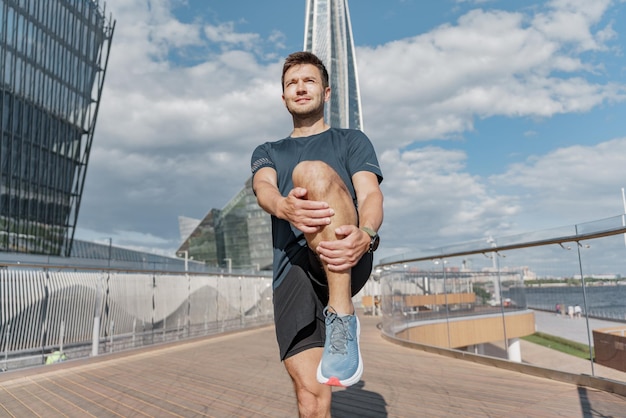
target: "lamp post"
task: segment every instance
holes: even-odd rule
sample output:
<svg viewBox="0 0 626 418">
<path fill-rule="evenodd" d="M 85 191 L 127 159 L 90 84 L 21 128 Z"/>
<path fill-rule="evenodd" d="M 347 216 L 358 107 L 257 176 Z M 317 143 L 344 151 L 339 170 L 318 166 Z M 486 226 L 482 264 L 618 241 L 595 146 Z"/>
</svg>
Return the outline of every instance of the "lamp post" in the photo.
<svg viewBox="0 0 626 418">
<path fill-rule="evenodd" d="M 187 304 L 186 323 L 186 327 L 187 336 L 189 336 L 191 331 L 190 332 L 191 324 L 191 282 L 190 277 L 188 273 L 188 267 L 189 253 L 187 249 L 178 253 L 179 256 L 184 254 L 184 265 L 185 275 L 187 279 L 187 283 L 188 287 L 187 292 Z"/>
<path fill-rule="evenodd" d="M 183 250 L 185 251 L 180 251 L 178 254 L 179 256 L 184 255 L 184 267 L 186 273 L 188 270 L 188 266 L 189 254 L 188 250 Z"/>
<path fill-rule="evenodd" d="M 498 252 L 496 251 L 491 252 L 492 266 L 492 270 L 494 274 L 496 274 L 495 280 L 493 281 L 494 287 L 494 298 L 497 304 L 502 305 L 501 291 L 500 284 L 500 277 L 498 257 Z M 491 246 L 493 248 L 497 248 L 497 244 L 495 239 L 490 235 L 487 241 Z"/>
<path fill-rule="evenodd" d="M 449 316 L 448 293 L 447 285 L 446 281 L 447 281 L 446 269 L 445 265 L 449 262 L 443 258 L 440 260 L 435 260 L 434 263 L 438 265 L 441 260 L 443 279 L 444 300 L 446 312 L 446 324 L 448 340 L 448 348 L 451 348 L 451 338 L 450 333 Z"/>
</svg>

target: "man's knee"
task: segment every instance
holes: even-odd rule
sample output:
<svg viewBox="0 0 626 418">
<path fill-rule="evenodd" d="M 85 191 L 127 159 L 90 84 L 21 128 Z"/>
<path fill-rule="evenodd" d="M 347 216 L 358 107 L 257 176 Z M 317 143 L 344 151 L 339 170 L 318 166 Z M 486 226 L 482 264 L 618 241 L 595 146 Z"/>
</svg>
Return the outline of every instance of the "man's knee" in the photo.
<svg viewBox="0 0 626 418">
<path fill-rule="evenodd" d="M 314 160 L 316 161 L 303 161 L 297 164 L 292 173 L 292 178 L 295 186 L 299 186 L 304 187 L 309 184 L 314 183 L 320 183 L 324 184 L 334 179 L 337 174 L 329 165 L 322 161 Z"/>
<path fill-rule="evenodd" d="M 332 394 L 328 388 L 323 388 L 323 393 L 314 393 L 305 388 L 303 388 L 296 390 L 296 394 L 298 405 L 298 409 L 301 417 L 322 417 L 327 416 L 330 410 Z"/>
<path fill-rule="evenodd" d="M 292 179 L 295 187 L 302 187 L 307 189 L 309 193 L 309 197 L 319 197 L 334 193 L 342 193 L 349 197 L 348 189 L 344 182 L 337 172 L 330 166 L 324 162 L 315 160 L 316 161 L 302 161 L 295 167 L 292 173 Z"/>
<path fill-rule="evenodd" d="M 330 405 L 332 393 L 330 387 L 319 383 L 316 379 L 316 374 L 317 366 L 321 358 L 322 348 L 316 348 L 303 351 L 285 360 L 284 364 L 293 382 L 298 403 L 298 407 L 301 416 L 305 417 L 309 416 L 314 417 L 327 415 L 330 410 Z"/>
</svg>

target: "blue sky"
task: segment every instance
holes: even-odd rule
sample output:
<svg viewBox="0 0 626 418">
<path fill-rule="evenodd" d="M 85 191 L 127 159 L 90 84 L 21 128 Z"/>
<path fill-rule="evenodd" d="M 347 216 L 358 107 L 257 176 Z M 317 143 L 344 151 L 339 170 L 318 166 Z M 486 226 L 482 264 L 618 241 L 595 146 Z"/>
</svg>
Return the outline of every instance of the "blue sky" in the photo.
<svg viewBox="0 0 626 418">
<path fill-rule="evenodd" d="M 379 257 L 495 236 L 505 236 L 606 218 L 623 213 L 621 187 L 626 187 L 626 99 L 626 1 L 618 0 L 501 1 L 497 0 L 352 0 L 349 4 L 358 62 L 365 130 L 378 151 L 384 173 L 385 215 Z M 220 208 L 240 190 L 249 175 L 249 156 L 258 143 L 282 138 L 290 132 L 290 119 L 280 100 L 280 69 L 285 56 L 303 46 L 305 0 L 108 0 L 106 11 L 118 20 L 77 231 L 78 238 L 107 242 L 110 236 L 117 245 L 172 254 L 179 245 L 178 215 L 201 219 L 212 208 Z"/>
</svg>

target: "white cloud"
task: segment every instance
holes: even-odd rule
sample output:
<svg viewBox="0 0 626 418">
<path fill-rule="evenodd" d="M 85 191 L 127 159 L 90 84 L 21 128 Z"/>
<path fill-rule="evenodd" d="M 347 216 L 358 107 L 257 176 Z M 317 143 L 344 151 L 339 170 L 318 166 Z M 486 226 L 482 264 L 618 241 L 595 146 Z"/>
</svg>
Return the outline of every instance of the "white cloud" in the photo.
<svg viewBox="0 0 626 418">
<path fill-rule="evenodd" d="M 620 189 L 624 187 L 622 173 L 626 164 L 626 138 L 618 138 L 590 146 L 575 145 L 558 149 L 545 155 L 535 156 L 522 163 L 514 164 L 505 173 L 493 176 L 489 179 L 491 184 L 500 188 L 518 190 L 521 196 L 525 196 L 522 212 L 528 215 L 542 213 L 542 218 L 536 220 L 540 224 L 558 226 L 619 215 L 624 209 L 620 206 Z"/>
<path fill-rule="evenodd" d="M 279 71 L 278 66 L 265 66 L 258 64 L 251 54 L 240 51 L 222 53 L 212 61 L 187 68 L 173 68 L 167 71 L 159 71 L 127 79 L 113 78 L 106 84 L 101 119 L 113 120 L 117 123 L 99 127 L 99 133 L 114 142 L 106 144 L 131 148 L 184 146 L 185 142 L 202 143 L 213 146 L 249 145 L 252 135 L 268 135 L 274 128 L 273 119 L 266 116 L 271 112 L 275 114 L 282 113 L 280 84 L 275 75 Z M 242 109 L 249 116 L 243 121 L 241 115 Z"/>
<path fill-rule="evenodd" d="M 385 176 L 384 186 L 386 211 L 384 251 L 400 251 L 405 246 L 431 247 L 518 229 L 520 216 L 558 210 L 564 205 L 571 205 L 579 184 L 591 184 L 590 192 L 617 187 L 609 177 L 622 171 L 618 152 L 610 152 L 613 147 L 623 147 L 623 140 L 615 140 L 597 148 L 567 148 L 512 167 L 507 173 L 487 179 L 470 174 L 464 151 L 430 147 L 399 151 L 408 144 L 430 139 L 456 138 L 473 129 L 475 119 L 496 116 L 546 118 L 562 113 L 585 112 L 603 104 L 624 100 L 624 85 L 592 81 L 587 75 L 602 73 L 602 67 L 581 53 L 585 51 L 605 51 L 616 35 L 610 26 L 598 27 L 610 2 L 554 1 L 536 14 L 477 9 L 461 16 L 457 22 L 440 26 L 427 33 L 374 47 L 357 47 L 366 131 L 378 149 Z M 78 227 L 94 231 L 122 231 L 114 240 L 122 243 L 122 234 L 133 238 L 132 246 L 178 247 L 178 214 L 200 218 L 213 207 L 221 207 L 242 187 L 249 174 L 249 157 L 256 144 L 288 135 L 291 121 L 280 100 L 280 57 L 267 61 L 275 51 L 262 55 L 263 40 L 256 33 L 240 33 L 233 23 L 180 22 L 172 13 L 170 1 L 109 0 L 108 5 L 118 21 Z M 192 64 L 184 66 L 169 59 L 171 53 L 188 47 L 201 51 Z M 268 40 L 280 47 L 285 35 L 274 31 Z M 592 170 L 592 182 L 581 175 Z M 532 186 L 541 181 L 548 185 L 541 187 Z M 604 180 L 597 178 L 605 170 Z"/>
<path fill-rule="evenodd" d="M 132 230 L 116 230 L 107 232 L 87 229 L 78 229 L 75 238 L 80 240 L 93 242 L 98 244 L 107 245 L 111 244 L 115 247 L 120 247 L 136 251 L 151 253 L 170 257 L 174 255 L 171 250 L 172 242 L 166 240 L 161 237 L 150 234 L 139 233 Z M 158 247 L 165 247 L 165 249 Z"/>
<path fill-rule="evenodd" d="M 233 22 L 228 22 L 217 25 L 205 25 L 204 30 L 205 34 L 211 42 L 227 44 L 225 46 L 240 46 L 247 50 L 253 48 L 260 41 L 260 35 L 253 33 L 237 33 Z"/>
<path fill-rule="evenodd" d="M 132 80 L 138 75 L 152 73 L 158 71 L 167 71 L 171 64 L 167 60 L 169 52 L 174 48 L 178 48 L 200 44 L 200 25 L 193 23 L 189 24 L 181 22 L 173 16 L 170 9 L 172 3 L 167 0 L 153 0 L 149 2 L 133 0 L 111 0 L 106 3 L 115 17 L 116 23 L 112 52 L 109 66 L 118 70 L 109 72 L 109 78 Z"/>
<path fill-rule="evenodd" d="M 466 155 L 460 150 L 446 150 L 434 147 L 427 147 L 401 153 L 397 151 L 387 151 L 381 154 L 380 161 L 385 177 L 382 187 L 385 197 L 385 218 L 393 220 L 384 224 L 382 233 L 389 238 L 385 248 L 400 248 L 405 245 L 409 237 L 427 247 L 433 247 L 466 240 L 507 229 L 507 225 L 502 224 L 503 220 L 516 214 L 518 210 L 515 198 L 499 195 L 488 189 L 482 179 L 467 173 L 465 165 Z"/>
<path fill-rule="evenodd" d="M 530 116 L 547 118 L 557 114 L 587 111 L 607 101 L 624 100 L 626 93 L 623 85 L 595 83 L 583 77 L 596 70 L 595 66 L 582 60 L 580 51 L 604 47 L 593 36 L 591 29 L 608 5 L 607 1 L 595 3 L 559 1 L 552 4 L 553 9 L 530 20 L 525 14 L 493 10 L 473 10 L 460 17 L 456 25 L 443 25 L 426 34 L 372 48 L 360 48 L 358 52 L 361 85 L 368 131 L 375 137 L 385 137 L 384 146 L 392 148 L 408 144 L 415 141 L 449 137 L 473 129 L 473 118 L 500 115 L 520 117 Z M 568 16 L 577 20 L 568 30 L 560 29 L 560 22 Z M 385 134 L 395 126 L 401 127 L 391 139 Z M 601 39 L 607 40 L 606 33 L 602 31 Z M 573 52 L 569 45 L 573 43 L 577 46 Z"/>
<path fill-rule="evenodd" d="M 540 13 L 533 19 L 533 26 L 548 38 L 567 44 L 571 43 L 580 51 L 604 49 L 603 41 L 607 40 L 607 31 L 600 31 L 597 37 L 591 31 L 592 27 L 599 22 L 612 0 L 596 0 L 592 1 L 582 0 L 554 0 L 549 3 L 551 10 L 545 13 Z"/>
</svg>

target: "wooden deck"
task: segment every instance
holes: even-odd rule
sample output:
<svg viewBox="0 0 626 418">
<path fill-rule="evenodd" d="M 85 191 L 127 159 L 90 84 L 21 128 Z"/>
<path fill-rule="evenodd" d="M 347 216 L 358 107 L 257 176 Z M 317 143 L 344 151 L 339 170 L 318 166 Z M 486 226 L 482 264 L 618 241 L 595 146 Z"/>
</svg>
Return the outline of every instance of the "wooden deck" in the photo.
<svg viewBox="0 0 626 418">
<path fill-rule="evenodd" d="M 72 360 L 59 364 L 0 374 L 0 417 L 296 417 L 297 413 L 291 382 L 278 358 L 273 326 L 258 329 L 88 359 Z M 626 417 L 626 398 L 618 395 L 425 352 L 397 345 L 382 338 L 376 326 L 380 318 L 361 315 L 362 329 L 361 339 L 365 370 L 362 381 L 352 388 L 334 390 L 332 407 L 333 417 Z"/>
</svg>

